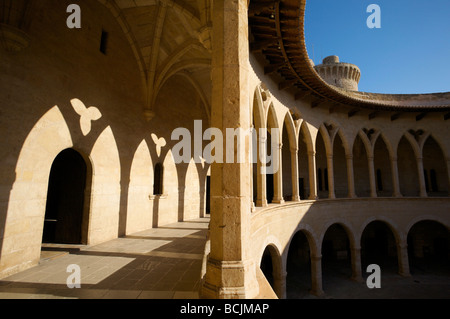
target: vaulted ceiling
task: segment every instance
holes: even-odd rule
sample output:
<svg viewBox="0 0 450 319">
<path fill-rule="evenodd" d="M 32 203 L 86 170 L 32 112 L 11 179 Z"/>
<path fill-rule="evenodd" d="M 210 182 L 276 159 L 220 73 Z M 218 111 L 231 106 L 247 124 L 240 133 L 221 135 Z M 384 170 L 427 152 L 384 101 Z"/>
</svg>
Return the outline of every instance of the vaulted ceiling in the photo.
<svg viewBox="0 0 450 319">
<path fill-rule="evenodd" d="M 209 109 L 210 99 L 210 81 L 206 81 L 209 77 L 211 61 L 210 37 L 211 31 L 210 0 L 97 0 L 109 8 L 121 26 L 129 41 L 140 69 L 142 82 L 145 89 L 144 94 L 146 98 L 145 114 L 148 119 L 155 117 L 154 108 L 155 100 L 159 91 L 169 78 L 175 74 L 179 74 L 185 77 L 198 93 L 206 108 Z"/>
</svg>

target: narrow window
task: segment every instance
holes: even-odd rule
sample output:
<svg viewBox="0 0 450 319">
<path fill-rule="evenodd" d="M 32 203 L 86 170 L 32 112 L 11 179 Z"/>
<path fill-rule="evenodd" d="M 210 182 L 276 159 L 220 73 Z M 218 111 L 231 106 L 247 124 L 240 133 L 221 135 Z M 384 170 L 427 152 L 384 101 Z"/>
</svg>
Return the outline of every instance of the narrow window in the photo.
<svg viewBox="0 0 450 319">
<path fill-rule="evenodd" d="M 324 180 L 325 190 L 327 191 L 329 190 L 328 179 L 328 173 L 327 169 L 324 169 Z"/>
<path fill-rule="evenodd" d="M 107 31 L 102 30 L 100 45 L 100 50 L 102 53 L 106 55 L 107 51 L 108 39 L 109 36 Z"/>
<path fill-rule="evenodd" d="M 154 195 L 162 195 L 163 193 L 163 168 L 161 164 L 159 163 L 157 163 L 155 167 L 154 174 Z"/>
</svg>

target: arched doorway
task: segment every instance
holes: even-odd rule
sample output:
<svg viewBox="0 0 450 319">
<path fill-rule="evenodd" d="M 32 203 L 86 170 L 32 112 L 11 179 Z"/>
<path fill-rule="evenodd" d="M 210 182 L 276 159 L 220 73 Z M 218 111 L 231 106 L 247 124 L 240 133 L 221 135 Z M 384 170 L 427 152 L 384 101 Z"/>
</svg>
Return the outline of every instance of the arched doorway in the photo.
<svg viewBox="0 0 450 319">
<path fill-rule="evenodd" d="M 307 238 L 303 231 L 299 231 L 294 236 L 289 246 L 287 261 L 287 272 L 286 283 L 287 299 L 301 299 L 308 295 L 312 287 L 311 276 L 311 269 L 310 246 Z"/>
<path fill-rule="evenodd" d="M 389 226 L 384 222 L 380 221 L 373 221 L 366 226 L 361 237 L 361 261 L 363 273 L 364 273 L 368 265 L 373 264 L 379 265 L 384 273 L 397 273 L 398 271 L 397 248 L 396 241 L 393 233 Z"/>
<path fill-rule="evenodd" d="M 339 224 L 334 224 L 328 228 L 324 236 L 322 243 L 322 262 L 323 280 L 324 290 L 327 291 L 330 286 L 337 287 L 344 282 L 349 280 L 352 274 L 350 242 L 346 230 Z"/>
<path fill-rule="evenodd" d="M 424 220 L 415 224 L 410 230 L 407 237 L 408 249 L 408 254 L 411 274 L 427 274 L 431 273 L 436 274 L 442 273 L 449 276 L 450 270 L 450 232 L 445 226 L 438 222 L 430 220 Z"/>
<path fill-rule="evenodd" d="M 377 140 L 374 147 L 374 162 L 376 178 L 377 197 L 391 197 L 393 193 L 392 175 L 391 168 L 391 164 L 389 152 L 386 144 L 383 138 L 380 136 Z"/>
<path fill-rule="evenodd" d="M 73 149 L 66 149 L 59 154 L 53 162 L 50 174 L 47 199 L 42 243 L 81 244 L 87 240 L 83 236 L 83 222 L 86 222 L 84 216 L 87 211 L 85 203 L 85 191 L 87 183 L 87 178 L 88 168 L 84 159 L 78 152 Z"/>
</svg>

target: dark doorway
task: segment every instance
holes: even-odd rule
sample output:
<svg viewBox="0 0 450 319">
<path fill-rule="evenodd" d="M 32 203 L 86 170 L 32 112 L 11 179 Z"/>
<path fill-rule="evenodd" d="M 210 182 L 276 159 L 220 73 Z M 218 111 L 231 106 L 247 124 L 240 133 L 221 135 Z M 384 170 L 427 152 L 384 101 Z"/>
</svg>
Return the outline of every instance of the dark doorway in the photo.
<svg viewBox="0 0 450 319">
<path fill-rule="evenodd" d="M 72 149 L 68 149 L 61 152 L 56 158 L 53 163 L 50 174 L 45 217 L 43 236 L 43 243 L 82 244 L 82 228 L 87 171 L 87 167 L 83 158 L 79 153 Z"/>
<path fill-rule="evenodd" d="M 408 249 L 408 254 L 410 266 L 410 270 L 412 274 L 443 274 L 448 276 L 450 272 L 450 233 L 445 226 L 435 221 L 427 220 L 416 223 L 410 230 L 407 237 Z"/>
<path fill-rule="evenodd" d="M 309 296 L 309 292 L 311 288 L 311 269 L 310 248 L 308 240 L 305 234 L 301 230 L 295 234 L 290 244 L 287 259 L 287 265 L 286 290 L 288 299 L 301 299 Z"/>
<path fill-rule="evenodd" d="M 398 272 L 397 252 L 397 248 L 394 235 L 389 227 L 386 223 L 379 221 L 374 221 L 366 226 L 361 238 L 361 260 L 363 268 L 363 273 L 368 265 L 373 264 L 379 265 L 384 271 L 388 271 L 394 273 Z"/>
<path fill-rule="evenodd" d="M 210 196 L 211 178 L 210 176 L 207 176 L 206 183 L 206 214 L 210 214 Z"/>
</svg>

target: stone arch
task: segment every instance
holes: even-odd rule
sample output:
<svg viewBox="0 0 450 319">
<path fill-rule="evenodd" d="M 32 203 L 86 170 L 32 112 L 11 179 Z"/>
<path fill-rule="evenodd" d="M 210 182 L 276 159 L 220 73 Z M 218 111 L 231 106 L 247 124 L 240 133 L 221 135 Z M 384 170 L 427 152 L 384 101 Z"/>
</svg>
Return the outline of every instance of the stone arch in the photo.
<svg viewBox="0 0 450 319">
<path fill-rule="evenodd" d="M 374 141 L 373 149 L 374 163 L 374 167 L 376 180 L 375 182 L 376 186 L 377 196 L 382 197 L 388 197 L 393 196 L 394 192 L 394 187 L 392 167 L 392 159 L 398 157 L 394 153 L 390 144 L 390 141 L 385 137 L 383 133 L 380 133 Z"/>
<path fill-rule="evenodd" d="M 348 144 L 340 128 L 335 136 L 333 143 L 333 166 L 334 190 L 335 196 L 338 198 L 344 198 L 348 196 L 349 184 L 347 169 L 348 170 L 347 162 L 346 158 L 349 153 Z M 329 171 L 330 174 L 330 168 Z"/>
<path fill-rule="evenodd" d="M 279 122 L 274 105 L 271 102 L 267 111 L 267 137 L 266 144 L 267 154 L 270 154 L 271 160 L 266 169 L 266 193 L 268 203 L 279 203 L 283 201 L 282 196 L 282 172 L 280 159 L 281 157 L 281 151 L 280 147 L 281 143 L 281 131 L 279 126 Z M 278 133 L 272 137 L 272 133 Z"/>
<path fill-rule="evenodd" d="M 430 134 L 424 142 L 422 148 L 423 164 L 426 189 L 429 196 L 448 196 L 449 192 L 449 177 L 446 157 L 442 148 L 436 139 Z"/>
<path fill-rule="evenodd" d="M 260 261 L 260 267 L 263 273 L 275 292 L 279 298 L 283 298 L 285 292 L 282 283 L 284 276 L 284 268 L 282 258 L 277 240 L 272 240 L 268 239 L 262 247 L 261 251 L 258 256 L 257 260 Z"/>
<path fill-rule="evenodd" d="M 171 151 L 169 150 L 166 154 L 164 160 L 158 163 L 163 166 L 163 194 L 155 197 L 153 204 L 153 225 L 156 227 L 178 222 L 179 220 L 178 214 L 179 200 L 179 189 L 177 168 Z"/>
<path fill-rule="evenodd" d="M 282 136 L 282 164 L 283 194 L 283 198 L 290 201 L 298 199 L 298 189 L 297 184 L 298 168 L 297 157 L 296 159 L 298 149 L 296 132 L 295 125 L 290 112 L 286 112 L 285 118 L 283 123 Z"/>
<path fill-rule="evenodd" d="M 119 153 L 114 134 L 110 126 L 107 126 L 97 139 L 92 149 L 90 156 L 92 162 L 93 170 L 92 183 L 91 208 L 89 220 L 90 224 L 89 229 L 88 244 L 93 245 L 117 238 L 118 234 L 120 202 L 121 190 L 120 184 L 121 176 L 121 170 Z"/>
<path fill-rule="evenodd" d="M 450 267 L 450 229 L 448 224 L 431 215 L 426 216 L 420 216 L 413 221 L 408 226 L 407 238 L 408 258 L 412 275 L 416 272 L 425 273 L 442 273 L 448 275 Z"/>
<path fill-rule="evenodd" d="M 311 134 L 306 121 L 302 121 L 298 131 L 298 140 L 297 144 L 298 148 L 298 167 L 299 187 L 299 191 L 300 199 L 306 199 L 311 197 L 311 196 L 315 197 L 317 193 L 316 186 L 316 177 L 315 173 L 316 169 L 315 156 L 315 145 L 313 145 Z M 311 177 L 310 171 L 313 170 L 313 174 Z"/>
<path fill-rule="evenodd" d="M 407 133 L 400 139 L 397 148 L 398 172 L 399 176 L 400 190 L 403 196 L 419 196 L 420 190 L 420 181 L 418 173 L 417 158 L 420 152 L 417 144 L 411 134 Z"/>
<path fill-rule="evenodd" d="M 355 192 L 358 197 L 370 197 L 371 192 L 370 177 L 369 157 L 373 157 L 372 146 L 366 135 L 364 134 L 358 134 L 355 139 L 352 152 L 353 156 L 353 168 L 354 174 Z"/>
<path fill-rule="evenodd" d="M 185 207 L 183 220 L 189 220 L 201 217 L 200 206 L 200 180 L 198 172 L 197 167 L 193 159 L 191 159 L 186 172 L 185 180 L 184 203 Z"/>
<path fill-rule="evenodd" d="M 39 119 L 28 135 L 22 146 L 15 169 L 16 177 L 9 196 L 7 213 L 2 226 L 3 230 L 0 266 L 0 274 L 5 275 L 26 269 L 37 264 L 40 257 L 47 194 L 50 171 L 54 160 L 59 153 L 65 149 L 73 147 L 72 137 L 66 122 L 58 106 L 54 106 Z M 23 217 L 26 210 L 26 218 Z"/>
<path fill-rule="evenodd" d="M 361 262 L 363 269 L 369 264 L 378 264 L 385 271 L 392 271 L 402 273 L 401 263 L 402 249 L 403 245 L 406 243 L 404 234 L 399 230 L 398 226 L 389 219 L 383 216 L 379 216 L 369 218 L 363 223 L 360 234 L 361 252 Z"/>
<path fill-rule="evenodd" d="M 143 139 L 134 153 L 130 171 L 130 181 L 128 189 L 127 225 L 126 230 L 126 235 L 152 228 L 153 223 L 152 206 L 149 197 L 153 192 L 153 165 L 147 142 Z"/>
</svg>

